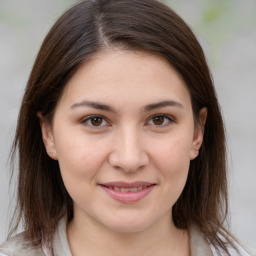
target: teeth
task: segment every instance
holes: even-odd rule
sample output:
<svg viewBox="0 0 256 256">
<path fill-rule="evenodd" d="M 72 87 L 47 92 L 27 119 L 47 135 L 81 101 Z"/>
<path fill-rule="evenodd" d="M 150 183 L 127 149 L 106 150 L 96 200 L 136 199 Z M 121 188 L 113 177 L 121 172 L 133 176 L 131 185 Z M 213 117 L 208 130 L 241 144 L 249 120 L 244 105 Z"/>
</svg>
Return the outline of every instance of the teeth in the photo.
<svg viewBox="0 0 256 256">
<path fill-rule="evenodd" d="M 111 189 L 116 190 L 114 191 L 119 191 L 123 193 L 131 192 L 135 192 L 139 191 L 148 187 L 149 186 L 138 186 L 140 187 L 128 188 L 112 187 L 108 187 Z"/>
<path fill-rule="evenodd" d="M 139 190 L 139 188 L 130 188 L 129 191 L 131 192 L 135 192 Z"/>
<path fill-rule="evenodd" d="M 123 193 L 129 192 L 130 190 L 130 188 L 122 188 L 119 190 Z"/>
</svg>

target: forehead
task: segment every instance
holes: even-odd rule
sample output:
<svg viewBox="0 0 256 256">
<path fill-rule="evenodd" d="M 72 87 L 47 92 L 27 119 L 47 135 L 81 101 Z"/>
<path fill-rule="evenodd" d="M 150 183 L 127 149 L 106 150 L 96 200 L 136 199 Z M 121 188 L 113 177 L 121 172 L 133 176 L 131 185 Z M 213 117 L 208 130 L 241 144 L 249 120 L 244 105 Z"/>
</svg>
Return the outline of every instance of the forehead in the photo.
<svg viewBox="0 0 256 256">
<path fill-rule="evenodd" d="M 103 100 L 109 103 L 120 100 L 120 103 L 129 102 L 147 103 L 153 100 L 164 100 L 170 98 L 177 101 L 182 101 L 184 105 L 190 105 L 190 96 L 186 85 L 179 73 L 164 59 L 156 55 L 150 54 L 145 52 L 131 51 L 112 50 L 110 51 L 102 52 L 96 55 L 90 60 L 82 65 L 69 81 L 66 86 L 60 101 L 66 101 L 70 104 L 75 101 L 85 98 L 93 98 L 93 100 Z"/>
</svg>

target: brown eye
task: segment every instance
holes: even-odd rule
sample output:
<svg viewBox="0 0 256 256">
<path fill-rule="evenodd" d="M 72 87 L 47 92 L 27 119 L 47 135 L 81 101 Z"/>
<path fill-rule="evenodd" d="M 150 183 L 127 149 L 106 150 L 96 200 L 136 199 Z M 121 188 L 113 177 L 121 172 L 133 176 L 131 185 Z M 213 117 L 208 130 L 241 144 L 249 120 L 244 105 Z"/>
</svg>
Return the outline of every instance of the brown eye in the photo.
<svg viewBox="0 0 256 256">
<path fill-rule="evenodd" d="M 164 123 L 165 119 L 165 117 L 163 116 L 156 116 L 152 118 L 153 123 L 156 125 L 162 125 Z"/>
<path fill-rule="evenodd" d="M 102 125 L 103 121 L 103 118 L 96 116 L 94 118 L 93 116 L 90 120 L 91 125 L 95 126 L 99 126 Z"/>
<path fill-rule="evenodd" d="M 92 128 L 96 128 L 101 127 L 108 126 L 108 122 L 106 121 L 104 117 L 95 115 L 95 117 L 93 114 L 92 116 L 88 116 L 86 119 L 82 120 L 82 123 L 87 126 Z"/>
<path fill-rule="evenodd" d="M 156 126 L 163 127 L 167 126 L 173 122 L 172 118 L 167 115 L 161 114 L 157 114 L 159 115 L 156 115 L 152 117 L 151 118 L 148 122 L 147 124 L 151 125 L 152 126 Z"/>
</svg>

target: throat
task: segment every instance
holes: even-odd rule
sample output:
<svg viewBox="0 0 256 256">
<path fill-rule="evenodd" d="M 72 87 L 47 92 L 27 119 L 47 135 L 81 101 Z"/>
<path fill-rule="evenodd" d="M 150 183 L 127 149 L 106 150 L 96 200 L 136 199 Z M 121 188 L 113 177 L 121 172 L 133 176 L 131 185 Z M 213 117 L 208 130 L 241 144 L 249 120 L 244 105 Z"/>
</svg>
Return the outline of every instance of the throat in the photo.
<svg viewBox="0 0 256 256">
<path fill-rule="evenodd" d="M 108 232 L 104 231 L 100 234 L 94 230 L 90 230 L 90 227 L 81 229 L 78 229 L 72 222 L 68 224 L 67 233 L 68 241 L 72 255 L 73 256 L 83 256 L 86 250 L 87 255 L 102 256 L 132 256 L 136 255 L 151 256 L 164 256 L 168 255 L 177 256 L 190 256 L 189 234 L 187 230 L 177 230 L 179 229 L 172 230 L 167 234 L 160 230 L 147 230 L 147 232 L 126 233 L 122 234 L 114 232 Z"/>
</svg>

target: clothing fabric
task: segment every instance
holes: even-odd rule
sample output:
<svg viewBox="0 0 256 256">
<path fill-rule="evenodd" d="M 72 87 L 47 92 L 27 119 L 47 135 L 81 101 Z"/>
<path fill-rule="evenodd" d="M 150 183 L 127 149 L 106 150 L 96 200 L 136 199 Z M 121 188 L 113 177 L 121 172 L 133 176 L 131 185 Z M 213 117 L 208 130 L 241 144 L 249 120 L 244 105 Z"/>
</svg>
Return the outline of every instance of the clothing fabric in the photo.
<svg viewBox="0 0 256 256">
<path fill-rule="evenodd" d="M 72 256 L 67 237 L 66 228 L 67 223 L 66 218 L 62 218 L 59 223 L 52 242 L 52 245 L 48 245 L 44 243 L 43 246 L 38 247 L 34 247 L 30 241 L 26 239 L 24 233 L 19 234 L 14 237 L 10 239 L 0 246 L 0 256 Z M 218 255 L 215 249 L 211 246 L 209 244 L 206 239 L 203 235 L 201 231 L 195 226 L 191 226 L 189 230 L 190 244 L 191 252 L 191 256 L 216 256 Z M 256 256 L 256 254 L 251 254 L 244 249 L 238 245 L 239 253 L 233 249 L 229 249 L 232 256 Z"/>
</svg>

